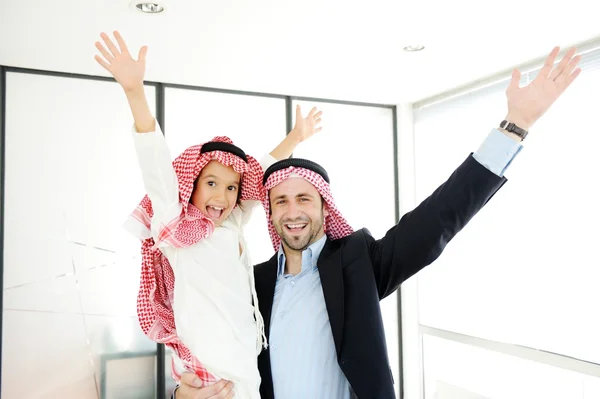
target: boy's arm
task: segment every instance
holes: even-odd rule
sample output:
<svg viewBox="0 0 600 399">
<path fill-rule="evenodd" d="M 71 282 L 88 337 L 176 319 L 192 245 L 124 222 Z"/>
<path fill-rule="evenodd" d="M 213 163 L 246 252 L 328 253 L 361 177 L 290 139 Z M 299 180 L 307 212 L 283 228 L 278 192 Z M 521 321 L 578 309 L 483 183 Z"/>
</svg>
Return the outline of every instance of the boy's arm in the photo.
<svg viewBox="0 0 600 399">
<path fill-rule="evenodd" d="M 149 108 L 144 89 L 145 62 L 147 50 L 146 46 L 142 47 L 139 52 L 138 60 L 134 60 L 119 32 L 114 32 L 116 44 L 104 33 L 101 34 L 104 45 L 96 41 L 96 47 L 103 56 L 95 55 L 96 61 L 109 72 L 122 87 L 126 95 L 134 120 L 135 127 L 133 134 L 134 144 L 146 191 L 151 201 L 154 214 L 152 221 L 152 235 L 156 238 L 159 229 L 180 215 L 181 211 L 177 177 L 173 168 L 171 156 L 162 132 Z"/>
<path fill-rule="evenodd" d="M 276 161 L 282 160 L 290 157 L 297 146 L 301 143 L 309 138 L 317 132 L 321 131 L 322 127 L 318 126 L 321 121 L 322 110 L 317 112 L 317 108 L 313 107 L 309 114 L 305 119 L 302 116 L 300 104 L 296 106 L 296 122 L 294 127 L 292 130 L 270 154 Z M 261 166 L 264 166 L 261 161 Z"/>
<path fill-rule="evenodd" d="M 301 107 L 297 104 L 296 111 L 296 122 L 294 127 L 284 139 L 269 154 L 265 154 L 259 161 L 264 172 L 269 167 L 276 162 L 290 157 L 298 145 L 312 136 L 317 132 L 321 131 L 322 127 L 318 126 L 321 121 L 322 111 L 317 111 L 317 107 L 313 107 L 306 118 L 302 117 Z M 241 224 L 244 225 L 248 222 L 254 208 L 261 203 L 257 201 L 249 200 L 242 203 L 242 213 Z"/>
<path fill-rule="evenodd" d="M 104 57 L 95 56 L 96 61 L 111 74 L 124 90 L 132 112 L 137 132 L 141 133 L 152 132 L 155 130 L 155 120 L 148 105 L 144 89 L 144 81 L 147 46 L 143 46 L 139 51 L 138 60 L 134 60 L 130 53 L 124 40 L 118 31 L 114 31 L 114 35 L 117 42 L 117 46 L 106 33 L 102 33 L 101 37 L 105 44 L 104 46 L 99 42 L 94 43 L 96 47 Z"/>
</svg>

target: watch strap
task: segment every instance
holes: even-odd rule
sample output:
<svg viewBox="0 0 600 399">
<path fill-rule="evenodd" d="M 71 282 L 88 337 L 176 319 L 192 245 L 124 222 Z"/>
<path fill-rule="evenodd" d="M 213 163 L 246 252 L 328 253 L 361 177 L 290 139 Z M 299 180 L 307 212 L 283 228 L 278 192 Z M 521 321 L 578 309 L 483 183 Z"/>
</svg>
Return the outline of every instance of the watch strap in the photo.
<svg viewBox="0 0 600 399">
<path fill-rule="evenodd" d="M 501 128 L 507 131 L 515 134 L 521 138 L 521 140 L 524 140 L 528 134 L 528 131 L 519 127 L 515 124 L 506 120 L 503 120 L 500 124 L 500 128 Z"/>
</svg>

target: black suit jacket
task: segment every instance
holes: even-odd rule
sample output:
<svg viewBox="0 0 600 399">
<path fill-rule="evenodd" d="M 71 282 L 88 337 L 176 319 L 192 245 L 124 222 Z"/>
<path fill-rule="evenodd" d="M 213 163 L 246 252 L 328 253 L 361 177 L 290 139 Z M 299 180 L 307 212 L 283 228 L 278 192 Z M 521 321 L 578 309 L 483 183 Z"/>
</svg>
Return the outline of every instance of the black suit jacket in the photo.
<svg viewBox="0 0 600 399">
<path fill-rule="evenodd" d="M 382 239 L 375 240 L 367 229 L 362 229 L 347 237 L 337 240 L 327 240 L 318 260 L 318 268 L 339 364 L 357 397 L 361 399 L 380 399 L 395 398 L 392 375 L 389 365 L 379 301 L 394 292 L 401 283 L 438 258 L 447 244 L 488 201 L 506 181 L 491 172 L 473 159 L 471 155 L 435 192 L 412 211 L 404 215 L 396 226 L 390 229 Z M 270 260 L 255 267 L 255 280 L 260 310 L 264 318 L 267 337 L 269 336 L 271 314 L 277 271 L 277 260 L 275 255 Z M 259 354 L 258 363 L 262 379 L 261 399 L 274 399 L 269 349 Z"/>
</svg>

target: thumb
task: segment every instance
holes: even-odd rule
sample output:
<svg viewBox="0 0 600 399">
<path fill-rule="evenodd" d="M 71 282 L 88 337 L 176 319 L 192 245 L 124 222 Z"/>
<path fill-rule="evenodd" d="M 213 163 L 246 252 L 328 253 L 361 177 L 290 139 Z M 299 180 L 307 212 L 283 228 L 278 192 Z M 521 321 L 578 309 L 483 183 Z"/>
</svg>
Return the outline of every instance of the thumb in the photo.
<svg viewBox="0 0 600 399">
<path fill-rule="evenodd" d="M 513 89 L 512 90 L 520 88 L 519 87 L 520 80 L 521 76 L 521 72 L 517 69 L 514 69 L 512 73 L 511 81 L 509 85 L 509 89 Z"/>
<path fill-rule="evenodd" d="M 186 372 L 188 373 L 183 373 L 181 376 L 181 385 L 186 385 L 195 388 L 199 388 L 203 386 L 203 383 L 201 379 L 197 377 L 194 373 Z"/>
<path fill-rule="evenodd" d="M 201 379 L 197 377 L 196 377 L 192 380 L 192 384 L 191 385 L 196 388 L 200 388 L 204 385 Z"/>
<path fill-rule="evenodd" d="M 140 50 L 139 52 L 138 59 L 140 62 L 145 63 L 146 59 L 146 56 L 148 48 L 147 46 L 143 46 Z"/>
<path fill-rule="evenodd" d="M 302 119 L 302 114 L 300 105 L 297 105 L 296 108 L 296 122 L 297 122 Z"/>
</svg>

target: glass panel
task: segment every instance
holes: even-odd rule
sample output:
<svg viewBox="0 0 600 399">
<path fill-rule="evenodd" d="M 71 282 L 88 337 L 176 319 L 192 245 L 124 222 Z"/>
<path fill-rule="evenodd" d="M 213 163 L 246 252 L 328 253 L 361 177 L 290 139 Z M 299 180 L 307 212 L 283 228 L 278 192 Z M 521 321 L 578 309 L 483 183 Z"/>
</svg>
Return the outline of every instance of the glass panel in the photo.
<svg viewBox="0 0 600 399">
<path fill-rule="evenodd" d="M 143 187 L 131 138 L 132 120 L 125 97 L 116 83 L 15 73 L 8 73 L 6 100 L 6 176 L 4 264 L 4 301 L 2 375 L 2 397 L 53 398 L 131 397 L 146 398 L 154 396 L 155 344 L 143 335 L 137 323 L 136 304 L 140 264 L 140 243 L 124 231 L 122 224 L 143 196 Z M 154 88 L 146 87 L 150 105 L 154 107 Z M 121 371 L 126 368 L 130 370 L 125 379 Z"/>
<path fill-rule="evenodd" d="M 84 316 L 80 314 L 56 313 L 44 311 L 19 311 L 3 309 L 2 360 L 2 398 L 97 398 L 97 383 L 87 338 Z"/>
<path fill-rule="evenodd" d="M 584 380 L 589 377 L 585 375 L 535 362 L 431 336 L 425 335 L 423 339 L 423 357 L 426 399 L 529 399 L 533 398 L 556 399 L 584 399 L 583 392 Z"/>
<path fill-rule="evenodd" d="M 596 284 L 600 279 L 599 259 L 596 249 L 600 234 L 596 227 L 600 222 L 599 193 L 595 184 L 597 172 L 593 166 L 600 140 L 598 135 L 589 133 L 590 127 L 595 126 L 600 93 L 594 89 L 600 82 L 600 70 L 584 70 L 581 76 L 534 128 L 524 144 L 524 148 L 507 171 L 508 182 L 492 200 L 450 244 L 437 262 L 419 274 L 419 311 L 422 324 L 475 336 L 542 349 L 600 363 L 600 318 L 596 317 L 600 294 Z M 485 138 L 489 131 L 499 123 L 506 110 L 505 84 L 489 87 L 415 112 L 417 197 L 421 201 L 454 170 Z"/>
<path fill-rule="evenodd" d="M 587 377 L 584 382 L 584 399 L 595 399 L 600 398 L 600 378 Z"/>
</svg>

